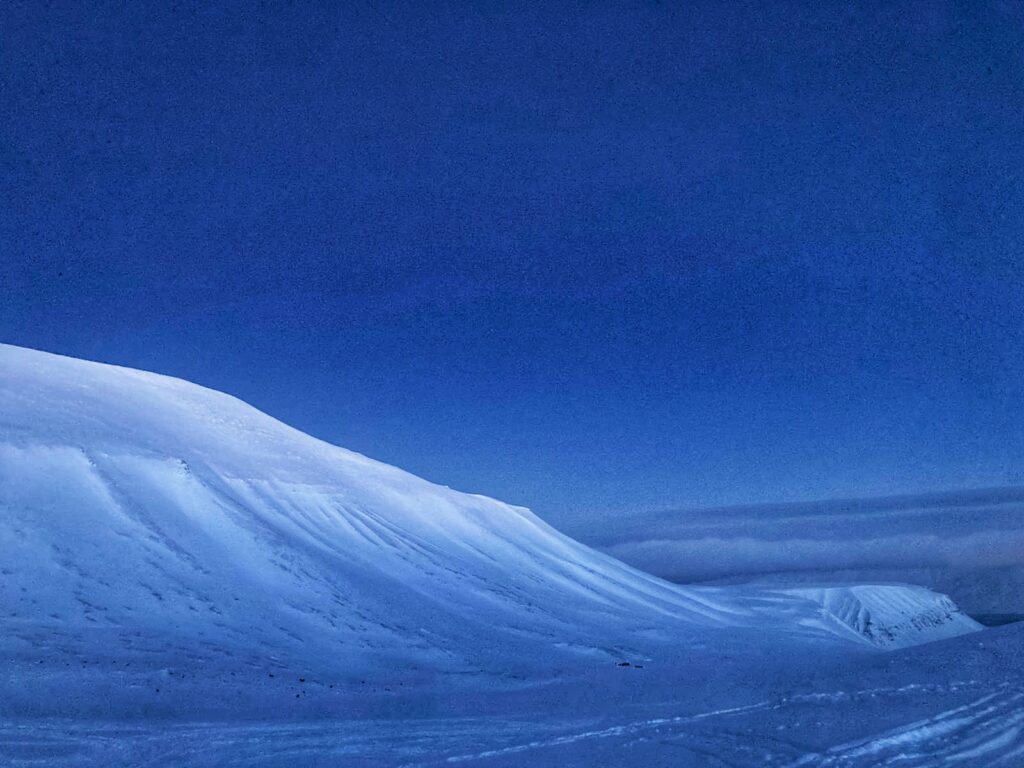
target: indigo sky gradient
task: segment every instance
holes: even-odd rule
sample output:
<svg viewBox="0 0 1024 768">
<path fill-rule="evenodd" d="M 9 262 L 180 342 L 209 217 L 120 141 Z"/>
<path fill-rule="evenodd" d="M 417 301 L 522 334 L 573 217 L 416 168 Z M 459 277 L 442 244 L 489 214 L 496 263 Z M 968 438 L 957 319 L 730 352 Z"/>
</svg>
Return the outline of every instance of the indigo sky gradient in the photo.
<svg viewBox="0 0 1024 768">
<path fill-rule="evenodd" d="M 1014 2 L 484 3 L 56 3 L 10 0 L 0 14 L 0 341 L 177 375 L 233 394 L 305 431 L 451 486 L 529 505 L 555 522 L 597 511 L 848 496 L 1024 482 L 1024 45 L 1024 6 Z"/>
</svg>

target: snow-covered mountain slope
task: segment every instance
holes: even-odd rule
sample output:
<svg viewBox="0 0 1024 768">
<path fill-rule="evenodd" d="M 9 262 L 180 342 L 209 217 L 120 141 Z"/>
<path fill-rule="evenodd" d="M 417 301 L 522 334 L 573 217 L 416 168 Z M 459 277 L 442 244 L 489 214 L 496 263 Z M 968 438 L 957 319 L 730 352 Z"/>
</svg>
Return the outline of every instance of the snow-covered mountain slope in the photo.
<svg viewBox="0 0 1024 768">
<path fill-rule="evenodd" d="M 979 629 L 980 625 L 962 612 L 952 600 L 925 588 L 908 585 L 844 585 L 840 586 L 809 587 L 783 590 L 788 594 L 808 598 L 821 606 L 823 619 L 849 631 L 852 636 L 882 648 L 891 649 L 905 648 L 925 642 L 959 636 Z"/>
<path fill-rule="evenodd" d="M 382 668 L 396 680 L 473 672 L 508 680 L 584 661 L 605 663 L 647 653 L 652 645 L 712 637 L 739 642 L 849 642 L 849 631 L 827 615 L 832 603 L 813 596 L 776 591 L 679 587 L 638 571 L 561 535 L 525 509 L 450 490 L 305 435 L 226 395 L 172 378 L 0 345 L 0 647 L 14 666 L 39 663 L 36 689 L 58 684 L 38 677 L 53 663 L 103 669 L 95 694 L 100 697 L 114 667 L 124 674 L 118 693 L 131 686 L 135 670 L 172 670 L 185 662 L 224 675 L 298 665 L 346 685 Z M 16 693 L 29 678 L 12 672 L 5 680 Z M 972 629 L 952 623 L 942 633 Z"/>
</svg>

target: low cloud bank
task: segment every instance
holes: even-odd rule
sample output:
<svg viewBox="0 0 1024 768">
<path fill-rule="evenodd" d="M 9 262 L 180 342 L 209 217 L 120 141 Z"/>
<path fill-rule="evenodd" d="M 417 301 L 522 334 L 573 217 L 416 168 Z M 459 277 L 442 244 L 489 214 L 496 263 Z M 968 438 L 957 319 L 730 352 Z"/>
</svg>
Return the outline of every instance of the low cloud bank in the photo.
<svg viewBox="0 0 1024 768">
<path fill-rule="evenodd" d="M 599 535 L 588 536 L 586 531 L 573 531 L 577 536 L 628 563 L 671 580 L 682 582 L 731 582 L 902 581 L 924 585 L 949 594 L 969 611 L 988 613 L 1024 613 L 1024 489 L 867 500 L 633 515 L 603 527 Z"/>
</svg>

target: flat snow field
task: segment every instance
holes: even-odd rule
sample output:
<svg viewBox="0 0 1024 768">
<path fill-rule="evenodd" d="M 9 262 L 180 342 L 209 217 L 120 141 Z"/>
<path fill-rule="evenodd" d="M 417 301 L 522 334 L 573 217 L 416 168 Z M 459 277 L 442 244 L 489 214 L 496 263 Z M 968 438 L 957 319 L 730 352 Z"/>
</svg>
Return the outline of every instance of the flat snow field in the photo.
<svg viewBox="0 0 1024 768">
<path fill-rule="evenodd" d="M 809 664 L 793 663 L 794 672 L 743 669 L 744 665 L 692 669 L 689 683 L 685 660 L 674 660 L 672 669 L 605 667 L 581 678 L 530 684 L 515 692 L 463 695 L 459 713 L 418 711 L 415 717 L 403 717 L 396 697 L 394 717 L 287 717 L 241 721 L 207 720 L 132 718 L 125 720 L 9 719 L 0 724 L 0 764 L 7 766 L 436 766 L 448 765 L 541 766 L 1018 766 L 1024 763 L 1024 676 L 1018 656 L 1024 635 L 1019 625 L 896 652 Z"/>
<path fill-rule="evenodd" d="M 231 397 L 175 379 L 0 345 L 0 766 L 201 766 L 582 765 L 589 766 L 1024 765 L 1022 623 L 984 630 L 945 596 L 910 584 L 886 583 L 684 587 L 663 581 L 562 535 L 524 508 L 451 490 L 300 433 Z"/>
</svg>

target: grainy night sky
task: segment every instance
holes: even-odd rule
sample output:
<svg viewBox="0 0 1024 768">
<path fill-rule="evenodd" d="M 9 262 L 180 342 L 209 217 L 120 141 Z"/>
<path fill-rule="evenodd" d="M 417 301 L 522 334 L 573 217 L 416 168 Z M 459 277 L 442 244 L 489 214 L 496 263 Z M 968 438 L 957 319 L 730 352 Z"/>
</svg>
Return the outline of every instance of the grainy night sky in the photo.
<svg viewBox="0 0 1024 768">
<path fill-rule="evenodd" d="M 177 375 L 233 394 L 305 431 L 451 486 L 526 504 L 552 520 L 651 507 L 823 498 L 1018 483 L 1024 480 L 1024 278 L 1024 6 L 1017 2 L 500 3 L 50 3 L 10 0 L 0 16 L 0 341 Z"/>
</svg>

